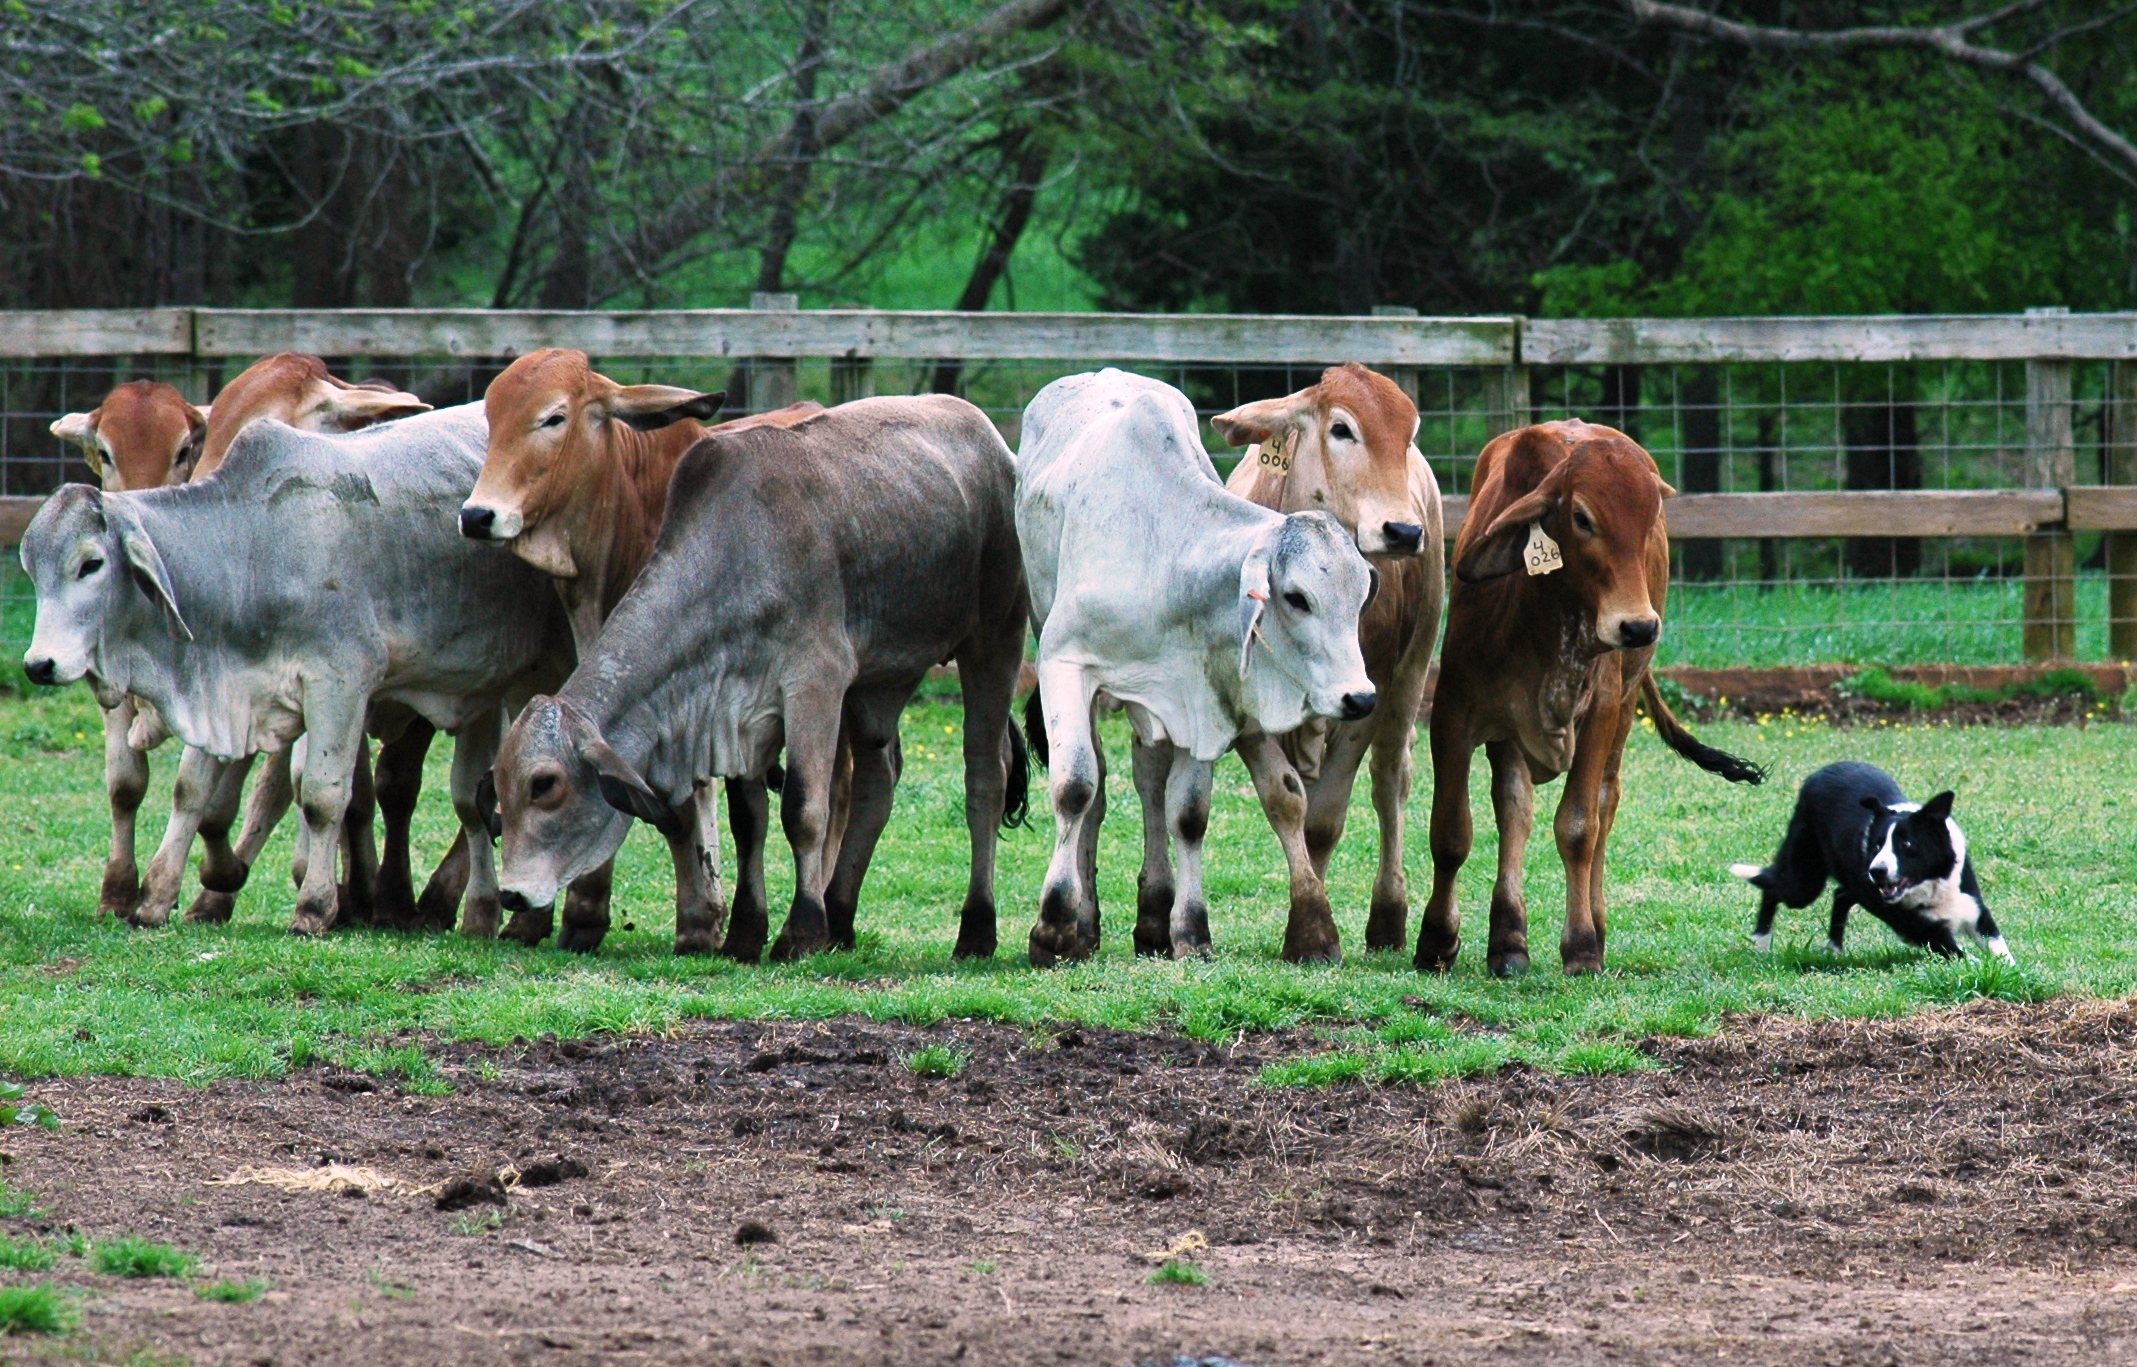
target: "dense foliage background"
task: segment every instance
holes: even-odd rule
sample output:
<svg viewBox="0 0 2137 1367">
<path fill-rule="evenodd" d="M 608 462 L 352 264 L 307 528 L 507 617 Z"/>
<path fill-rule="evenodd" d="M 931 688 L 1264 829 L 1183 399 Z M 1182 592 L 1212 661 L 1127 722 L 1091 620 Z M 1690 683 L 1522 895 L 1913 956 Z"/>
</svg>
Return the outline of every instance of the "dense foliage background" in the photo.
<svg viewBox="0 0 2137 1367">
<path fill-rule="evenodd" d="M 60 5 L 0 3 L 0 306 L 155 304 L 671 306 L 741 304 L 752 290 L 798 290 L 809 305 L 1358 311 L 1393 303 L 1433 312 L 1661 313 L 2112 308 L 2137 304 L 2136 177 L 2021 78 L 1890 45 L 1780 54 L 1638 20 L 1626 7 L 1532 0 L 634 0 L 72 0 Z M 2137 25 L 2098 0 L 2021 0 L 1975 39 L 2039 59 L 2109 128 L 2137 133 Z M 1730 3 L 1735 18 L 1814 31 L 1861 23 L 1926 26 L 1960 18 L 1952 3 Z"/>
</svg>

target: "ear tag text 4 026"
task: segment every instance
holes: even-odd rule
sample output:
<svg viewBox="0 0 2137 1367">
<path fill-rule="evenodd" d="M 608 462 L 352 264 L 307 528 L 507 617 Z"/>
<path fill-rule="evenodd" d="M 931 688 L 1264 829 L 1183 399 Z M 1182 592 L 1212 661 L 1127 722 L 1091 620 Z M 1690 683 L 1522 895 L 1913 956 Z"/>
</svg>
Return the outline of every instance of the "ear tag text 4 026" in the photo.
<svg viewBox="0 0 2137 1367">
<path fill-rule="evenodd" d="M 1530 576 L 1545 575 L 1561 569 L 1564 564 L 1560 545 L 1544 531 L 1540 523 L 1531 523 L 1529 538 L 1523 552 L 1523 559 L 1526 570 Z"/>
</svg>

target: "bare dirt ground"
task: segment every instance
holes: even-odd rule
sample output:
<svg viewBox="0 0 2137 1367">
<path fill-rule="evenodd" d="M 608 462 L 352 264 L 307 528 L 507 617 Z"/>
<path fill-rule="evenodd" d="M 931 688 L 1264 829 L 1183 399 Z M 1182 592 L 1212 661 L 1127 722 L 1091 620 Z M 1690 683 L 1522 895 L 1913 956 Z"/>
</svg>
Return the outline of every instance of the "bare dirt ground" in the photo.
<svg viewBox="0 0 2137 1367">
<path fill-rule="evenodd" d="M 56 1277 L 87 1289 L 83 1326 L 68 1340 L 0 1339 L 0 1356 L 243 1363 L 1123 1364 L 1218 1356 L 1246 1364 L 1503 1362 L 2094 1363 L 2137 1355 L 2137 1013 L 2121 1003 L 1982 1006 L 1892 1023 L 1735 1022 L 1716 1039 L 1651 1042 L 1658 1070 L 1618 1079 L 1551 1078 L 1523 1070 L 1447 1087 L 1273 1091 L 1253 1085 L 1263 1062 L 1320 1046 L 1308 1037 L 1249 1036 L 1221 1048 L 1173 1037 L 855 1022 L 709 1024 L 676 1038 L 448 1048 L 454 1096 L 420 1098 L 315 1068 L 284 1084 L 51 1081 L 34 1090 L 67 1120 L 63 1134 L 11 1133 L 8 1179 L 43 1196 L 45 1219 L 5 1222 L 11 1232 L 137 1233 L 200 1253 L 216 1276 L 272 1282 L 256 1304 L 210 1304 L 180 1282 L 99 1278 L 65 1258 Z M 402 1181 L 364 1196 L 219 1182 L 246 1168 L 314 1169 L 329 1162 Z M 898 1060 L 927 1043 L 971 1051 L 956 1080 L 915 1078 Z M 1152 1253 L 1186 1246 L 1208 1286 L 1151 1285 Z"/>
</svg>

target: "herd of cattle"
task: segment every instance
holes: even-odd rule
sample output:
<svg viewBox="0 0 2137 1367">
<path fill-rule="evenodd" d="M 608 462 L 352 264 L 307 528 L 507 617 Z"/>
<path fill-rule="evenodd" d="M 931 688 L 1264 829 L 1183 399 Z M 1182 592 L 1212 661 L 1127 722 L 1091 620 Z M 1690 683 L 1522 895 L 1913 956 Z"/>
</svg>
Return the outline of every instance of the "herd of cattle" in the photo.
<svg viewBox="0 0 2137 1367">
<path fill-rule="evenodd" d="M 512 363 L 477 403 L 438 411 L 388 385 L 343 383 L 311 356 L 265 358 L 198 410 L 169 386 L 137 380 L 52 426 L 101 476 L 50 498 L 20 548 L 38 600 L 28 677 L 49 686 L 87 678 L 104 710 L 113 837 L 100 906 L 141 926 L 168 921 L 196 835 L 206 847 L 188 920 L 225 920 L 276 822 L 297 805 L 295 931 L 317 934 L 344 920 L 445 929 L 593 951 L 608 931 L 612 862 L 634 818 L 662 834 L 676 869 L 676 951 L 760 959 L 769 935 L 763 859 L 772 789 L 795 862 L 795 894 L 773 958 L 854 944 L 857 901 L 900 774 L 899 717 L 930 667 L 955 662 L 961 689 L 971 871 L 955 953 L 994 954 L 997 828 L 1024 819 L 1029 761 L 1011 712 L 1030 631 L 1039 683 L 1024 712 L 1031 750 L 1048 767 L 1057 838 L 1028 946 L 1035 965 L 1090 957 L 1100 945 L 1095 852 L 1106 799 L 1097 712 L 1126 709 L 1145 833 L 1134 942 L 1139 953 L 1204 954 L 1212 943 L 1200 865 L 1215 759 L 1239 751 L 1290 869 L 1286 960 L 1340 956 L 1325 874 L 1368 754 L 1381 849 L 1365 937 L 1373 950 L 1407 944 L 1403 833 L 1415 728 L 1445 607 L 1445 645 L 1431 714 L 1433 886 L 1414 948 L 1420 968 L 1445 969 L 1460 949 L 1454 877 L 1471 849 L 1468 766 L 1485 747 L 1501 839 L 1486 961 L 1504 975 L 1529 964 L 1521 873 L 1536 783 L 1567 775 L 1555 832 L 1567 873 L 1564 969 L 1599 969 L 1605 942 L 1604 853 L 1619 800 L 1619 763 L 1640 702 L 1671 747 L 1713 773 L 1756 783 L 1757 768 L 1696 742 L 1667 710 L 1649 674 L 1669 577 L 1663 482 L 1652 458 L 1620 431 L 1571 420 L 1498 436 L 1481 454 L 1447 592 L 1440 488 L 1415 444 L 1418 411 L 1399 385 L 1355 363 L 1329 369 L 1314 387 L 1217 416 L 1215 430 L 1247 454 L 1221 482 L 1185 394 L 1117 369 L 1056 380 L 1027 406 L 1015 456 L 979 409 L 947 395 L 807 403 L 714 426 L 725 395 L 609 381 L 578 352 L 544 349 Z M 419 897 L 408 838 L 426 751 L 439 729 L 455 737 L 451 788 L 461 833 Z M 142 876 L 133 851 L 149 751 L 170 735 L 183 742 L 166 835 Z M 723 779 L 737 858 L 730 903 L 719 869 L 713 779 Z M 234 843 L 245 777 L 265 755 Z"/>
</svg>

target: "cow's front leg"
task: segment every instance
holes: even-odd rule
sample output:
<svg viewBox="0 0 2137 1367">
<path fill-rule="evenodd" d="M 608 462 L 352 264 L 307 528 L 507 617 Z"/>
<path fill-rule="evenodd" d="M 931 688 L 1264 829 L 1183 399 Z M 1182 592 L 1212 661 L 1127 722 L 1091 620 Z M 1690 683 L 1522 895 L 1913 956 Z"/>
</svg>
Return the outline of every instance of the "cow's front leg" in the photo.
<svg viewBox="0 0 2137 1367">
<path fill-rule="evenodd" d="M 1473 846 L 1473 829 L 1467 786 L 1474 747 L 1468 726 L 1454 717 L 1455 708 L 1435 706 L 1430 732 L 1434 771 L 1434 791 L 1429 838 L 1434 867 L 1434 888 L 1421 918 L 1414 964 L 1422 971 L 1445 972 L 1454 964 L 1460 948 L 1460 921 L 1456 895 L 1456 878 Z"/>
<path fill-rule="evenodd" d="M 246 884 L 250 867 L 230 845 L 229 832 L 237 817 L 244 790 L 244 782 L 253 765 L 253 755 L 227 765 L 217 783 L 199 828 L 204 852 L 199 871 L 200 891 L 184 915 L 185 922 L 227 923 L 234 911 L 236 897 Z"/>
<path fill-rule="evenodd" d="M 1618 708 L 1615 729 L 1608 734 L 1608 747 L 1604 754 L 1597 790 L 1595 850 L 1590 877 L 1590 916 L 1596 932 L 1599 967 L 1603 945 L 1607 938 L 1606 891 L 1607 853 L 1622 790 L 1621 773 L 1622 756 L 1637 715 L 1634 707 L 1628 703 Z"/>
<path fill-rule="evenodd" d="M 1095 952 L 1098 934 L 1094 869 L 1096 833 L 1104 811 L 1104 759 L 1095 739 L 1092 714 L 1094 691 L 1074 665 L 1042 664 L 1039 670 L 1039 691 L 1048 748 L 1049 792 L 1056 819 L 1056 844 L 1042 888 L 1039 917 L 1028 937 L 1029 959 L 1035 967 L 1050 967 L 1062 958 L 1083 959 Z"/>
<path fill-rule="evenodd" d="M 350 771 L 350 795 L 343 814 L 340 846 L 345 874 L 337 888 L 338 907 L 336 925 L 370 924 L 373 920 L 379 863 L 375 833 L 377 807 L 368 739 L 360 735 L 353 754 Z"/>
<path fill-rule="evenodd" d="M 764 853 L 769 824 L 767 786 L 763 778 L 738 778 L 725 781 L 729 827 L 736 845 L 735 889 L 728 929 L 719 952 L 742 963 L 756 963 L 762 958 L 768 937 L 768 905 L 764 877 Z"/>
<path fill-rule="evenodd" d="M 1195 759 L 1184 747 L 1175 747 L 1174 763 L 1165 792 L 1167 823 L 1177 843 L 1178 892 L 1171 914 L 1171 941 L 1173 958 L 1208 957 L 1212 948 L 1202 876 L 1202 847 L 1207 828 L 1211 806 L 1212 764 Z"/>
<path fill-rule="evenodd" d="M 1166 785 L 1174 764 L 1176 747 L 1168 740 L 1145 742 L 1138 737 L 1132 741 L 1132 777 L 1139 799 L 1144 851 L 1138 878 L 1137 918 L 1132 939 L 1137 955 L 1171 956 L 1171 918 L 1177 887 L 1165 801 Z"/>
<path fill-rule="evenodd" d="M 493 708 L 468 721 L 456 733 L 450 783 L 452 800 L 465 838 L 468 872 L 459 933 L 470 938 L 494 938 L 498 932 L 501 909 L 495 862 L 485 805 L 478 799 L 482 781 L 491 769 L 502 738 L 503 712 Z"/>
<path fill-rule="evenodd" d="M 1499 841 L 1496 877 L 1490 911 L 1487 967 L 1498 977 L 1514 977 L 1525 973 L 1530 965 L 1524 887 L 1524 857 L 1533 826 L 1533 786 L 1526 761 L 1512 742 L 1498 740 L 1485 746 L 1492 776 L 1492 798 Z"/>
<path fill-rule="evenodd" d="M 139 904 L 132 910 L 131 920 L 139 926 L 163 927 L 176 902 L 191 846 L 227 765 L 204 752 L 188 746 L 182 755 L 173 792 L 171 815 L 162 841 L 148 868 Z"/>
<path fill-rule="evenodd" d="M 610 929 L 614 858 L 572 881 L 566 888 L 557 948 L 586 955 L 596 952 Z M 502 937 L 517 938 L 532 946 L 549 933 L 552 906 L 513 913 L 512 924 L 499 933 Z M 520 925 L 524 916 L 526 923 L 518 937 L 512 935 L 512 925 Z"/>
<path fill-rule="evenodd" d="M 422 929 L 451 930 L 469 882 L 471 861 L 468 832 L 464 826 L 455 832 L 454 841 L 426 883 L 423 893 L 417 898 L 415 922 Z M 479 838 L 486 843 L 490 838 L 486 827 Z"/>
<path fill-rule="evenodd" d="M 1407 942 L 1408 893 L 1405 869 L 1406 811 L 1413 784 L 1414 721 L 1392 709 L 1373 737 L 1370 760 L 1371 792 L 1378 824 L 1379 861 L 1369 907 L 1366 940 L 1368 951 L 1400 950 Z M 1343 785 L 1347 799 L 1350 784 Z"/>
<path fill-rule="evenodd" d="M 319 935 L 336 925 L 342 903 L 336 880 L 336 860 L 355 783 L 355 771 L 364 750 L 363 694 L 335 694 L 308 700 L 305 716 L 307 751 L 296 800 L 306 848 L 307 864 L 291 926 L 292 934 Z"/>
<path fill-rule="evenodd" d="M 675 953 L 679 955 L 707 955 L 719 951 L 727 918 L 719 867 L 719 839 L 715 790 L 709 781 L 695 785 L 690 803 L 676 812 L 686 834 L 683 839 L 668 841 L 676 878 L 676 914 Z"/>
<path fill-rule="evenodd" d="M 1600 971 L 1604 962 L 1604 927 L 1593 891 L 1602 875 L 1603 849 L 1601 790 L 1611 736 L 1616 728 L 1618 707 L 1598 697 L 1582 725 L 1572 766 L 1565 778 L 1566 787 L 1557 810 L 1554 828 L 1567 882 L 1566 918 L 1561 944 L 1563 971 L 1570 976 Z"/>
<path fill-rule="evenodd" d="M 1305 835 L 1308 801 L 1305 783 L 1273 737 L 1257 732 L 1241 736 L 1235 745 L 1248 770 L 1261 805 L 1284 855 L 1289 876 L 1290 904 L 1282 956 L 1289 962 L 1337 962 L 1341 958 L 1340 942 L 1325 884 L 1310 856 Z"/>
<path fill-rule="evenodd" d="M 112 827 L 111 843 L 99 898 L 99 914 L 125 918 L 132 916 L 140 899 L 140 879 L 136 856 L 136 824 L 138 811 L 146 795 L 150 775 L 146 754 L 129 744 L 129 734 L 136 715 L 134 700 L 127 695 L 114 707 L 103 712 L 105 777 Z"/>
<path fill-rule="evenodd" d="M 293 746 L 264 753 L 255 775 L 244 805 L 244 819 L 233 850 L 237 859 L 247 870 L 255 866 L 269 838 L 294 801 L 294 786 L 292 776 Z M 302 838 L 297 843 L 301 850 Z"/>
<path fill-rule="evenodd" d="M 795 888 L 789 916 L 770 952 L 774 962 L 790 962 L 832 946 L 824 898 L 831 871 L 832 790 L 838 758 L 843 689 L 819 687 L 789 695 L 785 724 L 788 764 L 782 796 L 782 824 L 795 859 Z"/>
<path fill-rule="evenodd" d="M 429 721 L 415 716 L 399 736 L 379 745 L 374 774 L 376 801 L 384 832 L 373 899 L 375 922 L 382 926 L 414 930 L 420 923 L 412 880 L 411 825 L 420 794 L 423 764 L 437 730 Z"/>
</svg>

